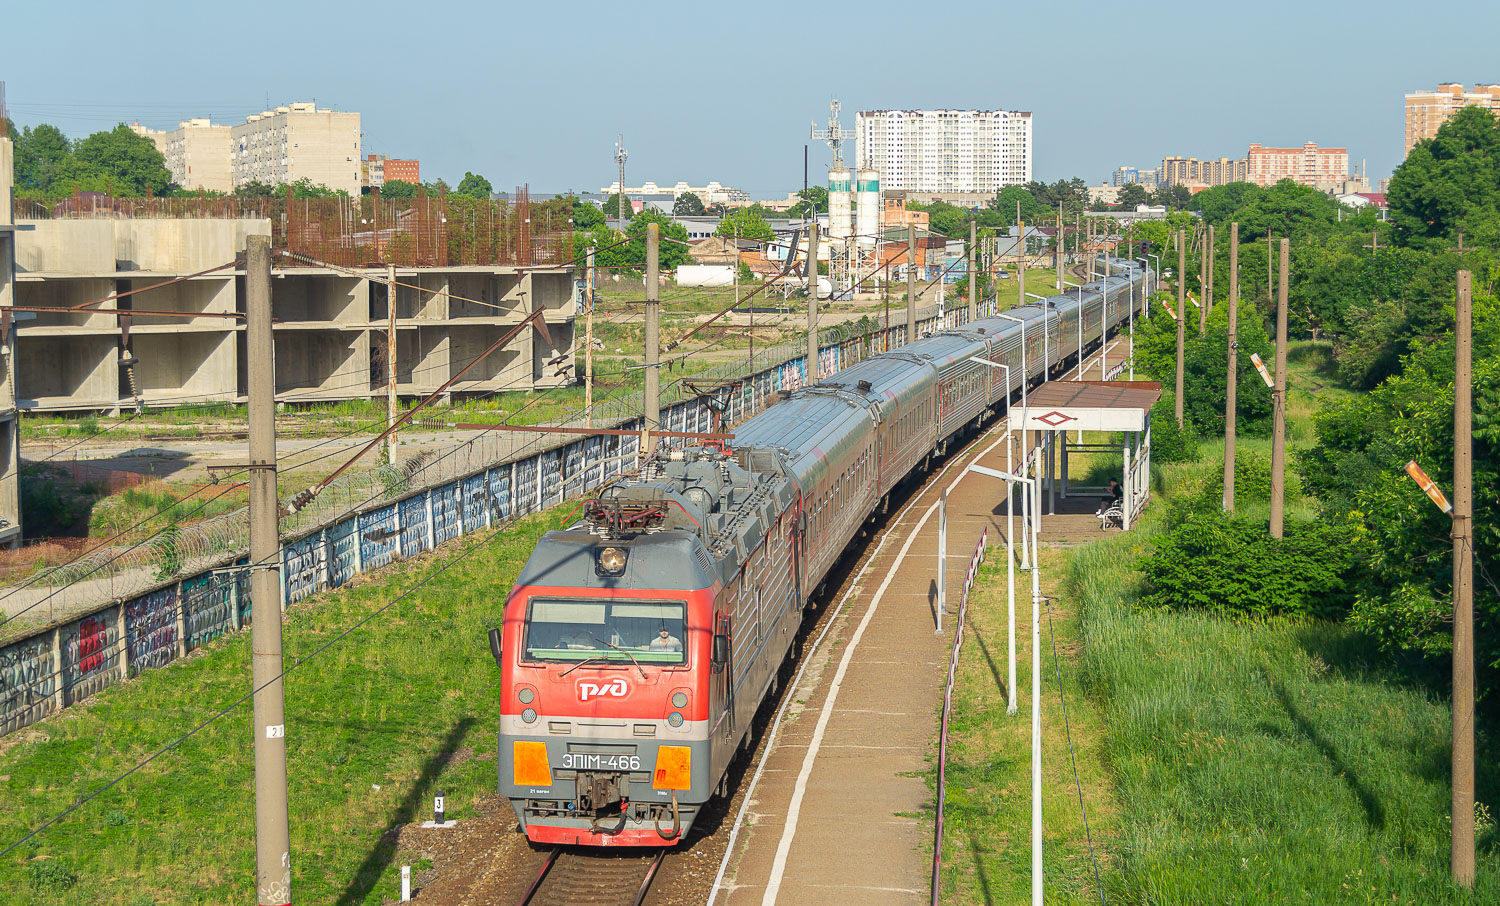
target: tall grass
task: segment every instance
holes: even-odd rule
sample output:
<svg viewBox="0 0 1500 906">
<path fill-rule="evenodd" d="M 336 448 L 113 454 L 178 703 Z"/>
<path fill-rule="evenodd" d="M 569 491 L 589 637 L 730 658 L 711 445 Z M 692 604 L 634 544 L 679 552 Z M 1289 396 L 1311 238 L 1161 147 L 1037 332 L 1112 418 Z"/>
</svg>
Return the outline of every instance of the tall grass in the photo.
<svg viewBox="0 0 1500 906">
<path fill-rule="evenodd" d="M 1234 622 L 1199 612 L 1136 612 L 1136 554 L 1162 526 L 1162 507 L 1156 507 L 1132 534 L 1115 536 L 1076 552 L 1069 567 L 1068 587 L 1083 608 L 1081 670 L 1089 695 L 1103 709 L 1106 749 L 1121 809 L 1107 886 L 1115 901 L 1133 903 L 1471 903 L 1500 901 L 1500 843 L 1488 807 L 1480 807 L 1480 882 L 1472 894 L 1461 893 L 1448 882 L 1448 744 L 1451 718 L 1447 704 L 1379 664 L 1374 647 L 1342 624 L 1308 621 Z M 1493 804 L 1497 788 L 1492 745 L 1481 736 L 1479 799 Z"/>
<path fill-rule="evenodd" d="M 446 791 L 450 814 L 470 815 L 481 796 L 493 794 L 497 670 L 488 654 L 485 632 L 498 623 L 505 595 L 539 534 L 562 519 L 549 513 L 508 528 L 405 600 L 286 678 L 293 886 L 298 902 L 329 904 L 381 903 L 397 897 L 399 878 L 392 828 L 425 816 L 434 789 Z M 22 906 L 72 906 L 246 902 L 252 895 L 254 871 L 253 759 L 248 702 L 0 860 L 0 902 Z M 213 642 L 203 653 L 105 692 L 0 743 L 0 849 L 244 694 L 249 688 L 249 633 Z M 284 632 L 287 664 L 308 654 L 413 585 L 435 565 L 426 560 L 393 567 L 388 579 L 319 596 L 288 611 Z"/>
</svg>

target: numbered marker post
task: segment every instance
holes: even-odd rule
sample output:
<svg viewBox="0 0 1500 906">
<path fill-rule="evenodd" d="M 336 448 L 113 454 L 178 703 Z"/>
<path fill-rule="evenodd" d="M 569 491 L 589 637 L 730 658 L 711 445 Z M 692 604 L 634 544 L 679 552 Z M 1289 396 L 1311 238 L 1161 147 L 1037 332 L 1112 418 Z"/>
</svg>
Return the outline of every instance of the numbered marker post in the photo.
<svg viewBox="0 0 1500 906">
<path fill-rule="evenodd" d="M 437 791 L 434 798 L 434 824 L 441 825 L 445 823 L 445 796 L 443 791 Z"/>
<path fill-rule="evenodd" d="M 401 902 L 408 902 L 411 898 L 411 869 L 409 865 L 403 865 L 401 868 Z"/>
</svg>

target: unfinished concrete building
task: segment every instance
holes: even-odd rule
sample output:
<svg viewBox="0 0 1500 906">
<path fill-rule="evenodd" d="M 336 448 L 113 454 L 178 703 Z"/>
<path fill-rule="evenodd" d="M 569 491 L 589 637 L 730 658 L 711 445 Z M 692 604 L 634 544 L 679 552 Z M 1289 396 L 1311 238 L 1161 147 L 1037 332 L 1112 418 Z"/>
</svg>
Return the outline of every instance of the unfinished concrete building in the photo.
<svg viewBox="0 0 1500 906">
<path fill-rule="evenodd" d="M 19 453 L 15 369 L 15 321 L 11 309 L 15 304 L 14 266 L 16 235 L 12 214 L 13 142 L 0 134 L 0 547 L 17 547 L 21 540 L 19 489 Z M 3 104 L 0 104 L 0 120 L 3 120 Z"/>
<path fill-rule="evenodd" d="M 539 243 L 519 263 L 486 263 L 517 257 L 498 244 L 455 254 L 451 235 L 422 236 L 418 217 L 386 212 L 382 229 L 359 229 L 377 217 L 335 216 L 323 222 L 283 209 L 268 216 L 175 216 L 184 205 L 130 203 L 109 199 L 97 204 L 55 205 L 27 222 L 16 243 L 15 305 L 41 309 L 19 323 L 16 391 L 21 410 L 78 411 L 245 400 L 247 369 L 243 320 L 245 283 L 242 263 L 247 235 L 272 234 L 274 246 L 297 256 L 276 255 L 272 287 L 278 399 L 294 404 L 384 396 L 387 387 L 388 275 L 394 266 L 398 394 L 408 397 L 430 393 L 469 364 L 508 328 L 543 307 L 556 349 L 548 349 L 528 330 L 477 365 L 450 391 L 455 395 L 547 388 L 571 384 L 575 290 L 570 245 Z M 142 312 L 109 315 L 90 307 Z M 445 229 L 449 219 L 438 214 L 432 222 Z"/>
</svg>

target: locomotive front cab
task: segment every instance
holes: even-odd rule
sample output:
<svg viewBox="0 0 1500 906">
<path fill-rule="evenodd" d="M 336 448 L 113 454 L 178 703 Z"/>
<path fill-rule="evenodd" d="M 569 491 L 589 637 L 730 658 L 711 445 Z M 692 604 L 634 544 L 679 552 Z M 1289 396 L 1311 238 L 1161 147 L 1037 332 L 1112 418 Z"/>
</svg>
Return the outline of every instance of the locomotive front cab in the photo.
<svg viewBox="0 0 1500 906">
<path fill-rule="evenodd" d="M 714 652 L 712 633 L 714 587 L 671 588 L 702 576 L 684 574 L 681 563 L 695 563 L 688 541 L 669 532 L 606 545 L 583 531 L 551 532 L 526 567 L 505 608 L 504 631 L 497 645 L 501 682 L 498 784 L 531 841 L 554 844 L 667 846 L 678 842 L 711 792 L 709 738 Z M 647 559 L 679 566 L 649 570 L 669 587 L 646 588 L 632 579 Z M 582 579 L 578 584 L 538 584 L 548 580 Z"/>
</svg>

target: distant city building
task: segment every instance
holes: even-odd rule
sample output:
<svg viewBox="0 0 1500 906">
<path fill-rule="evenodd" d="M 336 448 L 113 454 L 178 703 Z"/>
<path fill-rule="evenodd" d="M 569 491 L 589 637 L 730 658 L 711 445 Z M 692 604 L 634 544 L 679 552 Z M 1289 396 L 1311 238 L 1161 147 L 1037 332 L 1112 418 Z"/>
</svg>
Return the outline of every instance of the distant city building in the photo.
<svg viewBox="0 0 1500 906">
<path fill-rule="evenodd" d="M 880 223 L 883 228 L 913 226 L 923 229 L 928 228 L 930 221 L 929 212 L 906 208 L 907 196 L 905 192 L 886 192 L 884 196 L 884 204 Z"/>
<path fill-rule="evenodd" d="M 1110 205 L 1118 204 L 1120 187 L 1106 183 L 1098 186 L 1090 186 L 1087 190 L 1090 203 L 1102 203 Z"/>
<path fill-rule="evenodd" d="M 247 116 L 245 123 L 231 127 L 231 167 L 234 187 L 257 181 L 266 185 L 289 184 L 303 179 L 357 196 L 361 189 L 361 151 L 360 114 L 317 108 L 312 103 L 300 102 Z"/>
<path fill-rule="evenodd" d="M 1141 170 L 1135 167 L 1126 166 L 1116 169 L 1112 176 L 1112 185 L 1118 187 L 1128 184 L 1138 184 L 1144 187 L 1153 189 L 1158 186 L 1161 171 L 1156 168 Z"/>
<path fill-rule="evenodd" d="M 1247 181 L 1247 160 L 1222 158 L 1212 160 L 1171 156 L 1163 159 L 1160 175 L 1160 184 L 1170 186 L 1182 184 L 1195 190 L 1235 182 Z"/>
<path fill-rule="evenodd" d="M 370 154 L 365 156 L 360 165 L 361 185 L 365 188 L 381 188 L 387 180 L 397 180 L 415 185 L 420 183 L 420 161 L 396 159 L 383 155 Z"/>
<path fill-rule="evenodd" d="M 1440 126 L 1460 109 L 1470 106 L 1485 107 L 1500 116 L 1500 85 L 1476 84 L 1472 92 L 1465 92 L 1462 83 L 1442 83 L 1433 91 L 1417 91 L 1405 95 L 1404 125 L 1404 154 L 1408 154 L 1417 143 L 1435 136 Z"/>
<path fill-rule="evenodd" d="M 856 118 L 856 164 L 879 170 L 885 191 L 994 194 L 1007 185 L 1023 185 L 1032 179 L 1032 115 L 1029 111 L 932 109 L 860 111 Z"/>
<path fill-rule="evenodd" d="M 229 192 L 234 188 L 230 164 L 231 126 L 212 124 L 208 118 L 193 118 L 179 123 L 176 130 L 156 130 L 143 127 L 136 121 L 129 127 L 138 134 L 151 138 L 164 157 L 173 182 L 184 189 Z"/>
<path fill-rule="evenodd" d="M 720 203 L 728 205 L 750 204 L 751 198 L 747 192 L 716 182 L 710 182 L 703 186 L 692 186 L 683 180 L 671 185 L 661 185 L 649 181 L 639 186 L 625 188 L 625 195 L 633 201 L 642 196 L 669 196 L 673 198 L 691 192 L 705 205 Z M 607 196 L 619 192 L 619 184 L 618 180 L 600 189 L 600 193 Z"/>
<path fill-rule="evenodd" d="M 1316 143 L 1308 142 L 1299 148 L 1266 148 L 1257 143 L 1250 144 L 1247 154 L 1247 180 L 1261 186 L 1270 186 L 1288 179 L 1300 184 L 1326 190 L 1340 187 L 1349 176 L 1347 148 L 1319 148 Z"/>
</svg>

